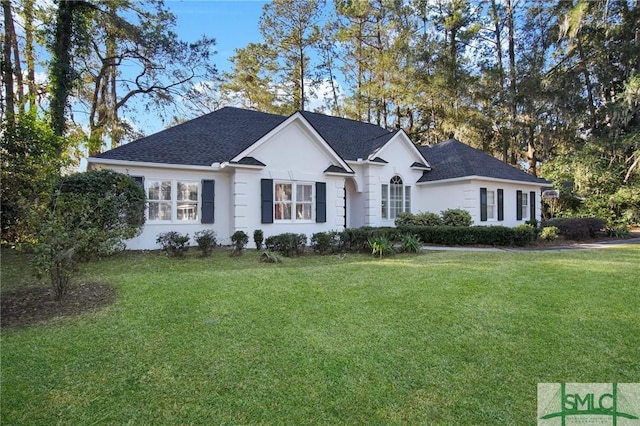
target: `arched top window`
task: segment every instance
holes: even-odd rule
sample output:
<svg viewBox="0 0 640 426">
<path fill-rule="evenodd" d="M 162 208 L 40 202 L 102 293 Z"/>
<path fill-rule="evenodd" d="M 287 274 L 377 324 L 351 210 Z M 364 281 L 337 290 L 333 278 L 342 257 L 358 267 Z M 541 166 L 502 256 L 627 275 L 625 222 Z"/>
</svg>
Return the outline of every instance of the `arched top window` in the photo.
<svg viewBox="0 0 640 426">
<path fill-rule="evenodd" d="M 392 185 L 402 185 L 403 183 L 403 182 L 401 177 L 396 175 L 391 178 L 390 183 Z"/>
<path fill-rule="evenodd" d="M 390 179 L 389 184 L 382 184 L 381 205 L 381 217 L 384 219 L 389 219 L 394 220 L 399 212 L 411 212 L 411 186 L 403 186 L 403 181 L 401 177 L 396 175 Z"/>
</svg>

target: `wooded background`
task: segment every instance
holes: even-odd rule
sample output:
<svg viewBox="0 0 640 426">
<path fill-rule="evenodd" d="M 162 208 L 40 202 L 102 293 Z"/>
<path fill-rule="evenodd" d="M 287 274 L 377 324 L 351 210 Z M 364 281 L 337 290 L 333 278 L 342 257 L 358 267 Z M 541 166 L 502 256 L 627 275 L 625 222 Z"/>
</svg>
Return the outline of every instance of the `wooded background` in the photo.
<svg viewBox="0 0 640 426">
<path fill-rule="evenodd" d="M 23 215 L 26 201 L 37 197 L 57 174 L 72 170 L 79 159 L 136 139 L 145 133 L 129 117 L 133 111 L 145 110 L 172 125 L 228 105 L 282 114 L 308 109 L 312 99 L 323 98 L 322 112 L 392 128 L 403 128 L 417 144 L 431 144 L 452 137 L 553 182 L 562 194 L 555 214 L 599 216 L 614 224 L 640 223 L 640 0 L 542 1 L 512 0 L 450 0 L 364 1 L 276 0 L 265 4 L 259 25 L 262 38 L 234 52 L 232 70 L 220 74 L 215 67 L 215 21 L 211 33 L 196 42 L 183 42 L 175 32 L 176 18 L 161 0 L 70 0 L 44 4 L 33 0 L 3 0 L 2 63 L 2 199 L 3 233 Z"/>
</svg>

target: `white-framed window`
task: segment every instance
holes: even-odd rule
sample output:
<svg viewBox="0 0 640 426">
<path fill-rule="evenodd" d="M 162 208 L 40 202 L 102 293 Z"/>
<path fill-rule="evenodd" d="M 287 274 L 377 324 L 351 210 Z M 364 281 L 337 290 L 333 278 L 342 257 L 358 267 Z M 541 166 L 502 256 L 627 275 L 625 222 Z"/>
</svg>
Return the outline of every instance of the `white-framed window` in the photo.
<svg viewBox="0 0 640 426">
<path fill-rule="evenodd" d="M 523 220 L 528 220 L 529 212 L 529 196 L 526 192 L 522 192 L 521 197 L 521 216 Z"/>
<path fill-rule="evenodd" d="M 381 189 L 381 218 L 394 220 L 400 212 L 411 212 L 411 186 L 404 186 L 402 179 L 398 176 L 394 176 L 390 179 L 389 184 L 382 184 Z"/>
<path fill-rule="evenodd" d="M 495 220 L 496 218 L 495 211 L 496 213 L 496 195 L 495 191 L 489 190 L 487 192 L 487 220 Z"/>
<path fill-rule="evenodd" d="M 313 221 L 314 189 L 314 184 L 310 183 L 290 182 L 276 182 L 274 185 L 274 220 L 279 221 Z"/>
<path fill-rule="evenodd" d="M 148 221 L 171 221 L 172 195 L 171 180 L 147 180 Z"/>
<path fill-rule="evenodd" d="M 199 184 L 196 182 L 186 182 L 178 181 L 176 184 L 176 196 L 177 202 L 176 215 L 176 219 L 180 221 L 185 220 L 194 221 L 198 219 L 198 190 Z"/>
<path fill-rule="evenodd" d="M 149 222 L 170 222 L 197 221 L 199 218 L 199 191 L 200 183 L 196 181 L 168 180 L 167 179 L 146 179 L 148 208 L 147 212 Z"/>
</svg>

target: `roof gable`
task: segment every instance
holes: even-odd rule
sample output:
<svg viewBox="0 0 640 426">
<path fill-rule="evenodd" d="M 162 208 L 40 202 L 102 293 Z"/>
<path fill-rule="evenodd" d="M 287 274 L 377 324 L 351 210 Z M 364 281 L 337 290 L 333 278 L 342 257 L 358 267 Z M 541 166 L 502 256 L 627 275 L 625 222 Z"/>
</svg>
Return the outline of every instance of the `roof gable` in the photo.
<svg viewBox="0 0 640 426">
<path fill-rule="evenodd" d="M 313 153 L 308 146 L 303 146 L 303 141 L 311 142 L 317 150 L 315 152 L 324 156 L 333 166 L 348 173 L 353 172 L 347 164 L 336 152 L 331 146 L 310 124 L 302 114 L 298 112 L 292 115 L 233 158 L 231 162 L 238 162 L 247 157 L 261 157 L 259 153 L 272 156 L 277 163 L 278 160 L 288 162 L 303 159 Z M 287 152 L 287 156 L 282 156 L 283 152 Z M 275 144 L 275 149 L 268 146 Z M 265 151 L 274 151 L 266 154 Z M 266 162 L 271 166 L 271 161 Z"/>
<path fill-rule="evenodd" d="M 454 139 L 449 140 L 433 145 L 418 147 L 432 166 L 432 170 L 425 173 L 419 182 L 430 182 L 475 176 L 548 185 L 548 181 L 534 176 L 501 161 L 494 157 Z"/>
<path fill-rule="evenodd" d="M 396 151 L 398 144 L 403 147 L 413 160 L 410 165 L 410 167 L 419 168 L 429 170 L 431 166 L 422 153 L 403 130 L 399 130 L 382 146 L 372 155 L 379 156 L 383 158 L 385 157 L 385 152 Z"/>
</svg>

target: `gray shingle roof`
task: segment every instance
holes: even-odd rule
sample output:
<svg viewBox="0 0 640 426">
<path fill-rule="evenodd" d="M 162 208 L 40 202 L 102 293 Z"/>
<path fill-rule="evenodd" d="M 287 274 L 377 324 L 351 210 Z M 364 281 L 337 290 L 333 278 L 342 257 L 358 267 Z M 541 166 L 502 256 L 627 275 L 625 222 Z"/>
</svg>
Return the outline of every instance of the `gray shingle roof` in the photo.
<svg viewBox="0 0 640 426">
<path fill-rule="evenodd" d="M 288 117 L 232 107 L 227 107 L 148 136 L 95 156 L 95 158 L 168 164 L 205 166 L 229 161 L 286 120 Z M 419 182 L 429 182 L 473 175 L 543 184 L 549 184 L 546 180 L 533 177 L 527 173 L 508 165 L 493 157 L 453 139 L 430 146 L 418 148 L 433 169 L 425 173 Z M 309 112 L 300 113 L 343 160 L 366 159 L 387 143 L 398 132 L 387 130 L 376 125 Z M 263 166 L 259 160 L 250 157 L 239 160 L 238 164 Z M 385 161 L 376 157 L 374 161 Z"/>
<path fill-rule="evenodd" d="M 340 118 L 309 112 L 302 112 L 302 114 L 314 128 L 332 147 L 344 160 L 356 160 L 359 158 L 365 159 L 387 143 L 398 131 L 390 131 L 375 125 L 347 119 Z"/>
<path fill-rule="evenodd" d="M 550 183 L 543 179 L 535 177 L 530 174 L 505 163 L 494 157 L 454 139 L 451 139 L 434 145 L 418 147 L 420 151 L 432 167 L 431 171 L 426 172 L 418 182 L 428 182 L 472 176 L 477 176 L 534 183 L 545 185 Z"/>
<path fill-rule="evenodd" d="M 97 158 L 131 161 L 169 164 L 209 166 L 214 163 L 228 161 L 284 121 L 286 117 L 254 111 L 235 108 L 224 108 L 214 112 L 183 123 L 95 156 Z"/>
<path fill-rule="evenodd" d="M 216 111 L 140 139 L 106 152 L 96 155 L 95 158 L 168 164 L 208 166 L 214 163 L 229 161 L 287 119 L 289 117 L 230 107 L 226 107 Z M 386 143 L 395 133 L 371 124 L 308 112 L 302 112 L 303 116 L 336 152 L 345 160 L 356 160 L 360 158 L 366 158 Z"/>
</svg>

